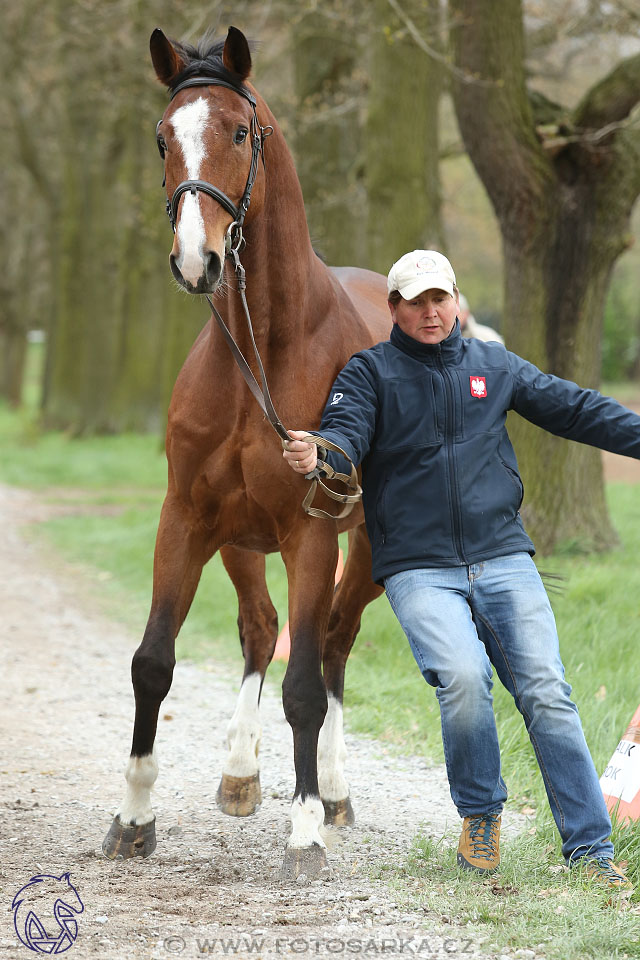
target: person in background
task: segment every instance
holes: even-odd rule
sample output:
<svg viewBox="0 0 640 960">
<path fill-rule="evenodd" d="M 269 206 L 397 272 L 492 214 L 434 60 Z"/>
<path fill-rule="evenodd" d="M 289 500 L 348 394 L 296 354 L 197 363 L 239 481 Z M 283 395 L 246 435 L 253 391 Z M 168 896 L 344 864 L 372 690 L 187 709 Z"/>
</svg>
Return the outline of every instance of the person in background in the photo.
<svg viewBox="0 0 640 960">
<path fill-rule="evenodd" d="M 425 680 L 435 688 L 440 708 L 444 753 L 452 798 L 463 821 L 457 856 L 460 867 L 483 874 L 499 867 L 501 814 L 506 798 L 492 696 L 492 665 L 522 715 L 539 765 L 567 864 L 610 888 L 627 891 L 633 887 L 613 858 L 610 818 L 561 660 L 555 618 L 532 556 L 536 552 L 519 515 L 524 490 L 505 423 L 510 409 L 551 433 L 640 459 L 640 417 L 610 398 L 545 373 L 498 343 L 462 338 L 459 321 L 459 293 L 451 263 L 439 251 L 417 250 L 402 256 L 388 274 L 388 303 L 393 323 L 390 339 L 353 356 L 338 376 L 329 395 L 318 433 L 340 446 L 362 470 L 363 506 L 372 552 L 372 579 L 383 585 Z M 304 431 L 290 431 L 283 456 L 294 472 L 307 475 L 317 466 L 317 448 Z"/>
<path fill-rule="evenodd" d="M 458 317 L 463 338 L 475 338 L 486 342 L 491 341 L 496 341 L 504 344 L 504 340 L 500 334 L 489 326 L 478 323 L 471 311 L 466 297 L 460 293 L 459 296 L 459 306 Z"/>
</svg>

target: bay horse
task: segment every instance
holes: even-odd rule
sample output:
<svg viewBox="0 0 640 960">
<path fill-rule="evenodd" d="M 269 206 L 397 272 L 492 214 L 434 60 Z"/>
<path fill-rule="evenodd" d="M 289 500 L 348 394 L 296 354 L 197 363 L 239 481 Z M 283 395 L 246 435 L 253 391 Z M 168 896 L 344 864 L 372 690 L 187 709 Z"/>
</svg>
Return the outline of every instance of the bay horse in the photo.
<svg viewBox="0 0 640 960">
<path fill-rule="evenodd" d="M 175 639 L 191 605 L 204 565 L 218 550 L 237 593 L 239 630 L 245 669 L 235 712 L 228 728 L 228 753 L 217 795 L 222 811 L 239 817 L 253 813 L 261 800 L 258 759 L 260 738 L 259 701 L 265 672 L 273 654 L 278 632 L 277 616 L 265 584 L 265 553 L 280 551 L 287 571 L 291 652 L 283 684 L 283 710 L 292 729 L 296 781 L 291 810 L 292 830 L 284 856 L 283 876 L 316 875 L 326 863 L 325 845 L 319 830 L 323 822 L 347 824 L 354 821 L 345 774 L 342 706 L 345 665 L 365 606 L 383 591 L 372 581 L 370 549 L 360 504 L 346 520 L 310 518 L 300 507 L 309 482 L 292 472 L 282 459 L 282 446 L 247 389 L 213 316 L 194 344 L 177 379 L 170 404 L 166 440 L 168 484 L 156 539 L 151 609 L 145 633 L 132 661 L 135 714 L 132 748 L 126 771 L 126 793 L 102 846 L 107 858 L 149 856 L 155 848 L 155 820 L 149 794 L 159 772 L 153 748 L 160 705 L 170 689 L 175 661 Z M 169 88 L 171 99 L 157 128 L 174 236 L 169 262 L 175 278 L 188 293 L 227 293 L 217 299 L 227 324 L 245 356 L 251 345 L 227 250 L 240 248 L 238 222 L 243 228 L 242 262 L 246 271 L 246 296 L 257 343 L 281 419 L 292 427 L 317 428 L 333 380 L 352 354 L 389 336 L 385 278 L 364 269 L 329 269 L 312 249 L 298 177 L 282 132 L 264 100 L 248 81 L 252 60 L 245 36 L 232 26 L 223 42 L 197 48 L 170 41 L 156 28 L 150 40 L 151 57 L 158 79 Z M 339 531 L 349 529 L 348 557 L 343 576 L 334 593 Z"/>
</svg>

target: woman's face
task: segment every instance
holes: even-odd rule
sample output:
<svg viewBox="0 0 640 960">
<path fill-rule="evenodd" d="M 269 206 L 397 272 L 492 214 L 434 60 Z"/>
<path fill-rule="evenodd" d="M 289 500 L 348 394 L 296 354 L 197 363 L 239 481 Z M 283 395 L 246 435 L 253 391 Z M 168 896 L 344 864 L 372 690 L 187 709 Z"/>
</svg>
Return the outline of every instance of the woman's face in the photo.
<svg viewBox="0 0 640 960">
<path fill-rule="evenodd" d="M 449 336 L 454 326 L 459 305 L 457 295 L 454 297 L 445 291 L 435 288 L 425 291 L 410 300 L 401 299 L 398 303 L 388 303 L 393 322 L 397 324 L 404 333 L 421 343 L 428 344 L 438 344 Z"/>
</svg>

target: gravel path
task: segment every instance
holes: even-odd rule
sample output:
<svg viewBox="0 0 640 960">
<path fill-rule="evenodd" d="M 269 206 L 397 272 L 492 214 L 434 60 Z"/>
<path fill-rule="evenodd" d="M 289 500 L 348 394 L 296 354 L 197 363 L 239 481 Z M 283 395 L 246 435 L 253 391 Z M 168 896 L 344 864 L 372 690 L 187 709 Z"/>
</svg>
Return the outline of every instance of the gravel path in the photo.
<svg viewBox="0 0 640 960">
<path fill-rule="evenodd" d="M 417 830 L 457 839 L 460 821 L 449 797 L 444 769 L 417 759 L 389 755 L 382 744 L 348 737 L 348 774 L 357 822 L 355 828 L 329 831 L 331 876 L 322 880 L 285 882 L 277 877 L 289 828 L 288 809 L 293 783 L 291 734 L 278 698 L 266 689 L 262 703 L 263 733 L 261 751 L 263 803 L 256 815 L 239 821 L 219 813 L 214 799 L 223 759 L 225 726 L 234 709 L 239 680 L 213 662 L 202 667 L 184 661 L 177 665 L 172 689 L 162 708 L 157 745 L 161 772 L 154 793 L 158 838 L 157 852 L 148 861 L 108 862 L 99 847 L 124 790 L 123 772 L 132 732 L 133 700 L 129 677 L 130 658 L 140 639 L 94 613 L 76 572 L 23 537 L 20 525 L 44 518 L 47 509 L 30 493 L 0 486 L 0 523 L 4 532 L 0 564 L 0 586 L 5 640 L 0 668 L 6 689 L 0 705 L 0 770 L 4 815 L 0 829 L 0 873 L 4 919 L 0 927 L 0 959 L 30 956 L 15 934 L 10 904 L 18 890 L 36 874 L 69 875 L 85 906 L 69 957 L 116 959 L 176 956 L 275 956 L 388 953 L 421 956 L 468 956 L 476 951 L 463 930 L 447 924 L 447 917 L 427 917 L 420 909 L 399 905 L 385 881 L 371 878 L 379 864 L 402 864 Z M 506 834 L 520 828 L 519 817 L 506 814 Z"/>
</svg>

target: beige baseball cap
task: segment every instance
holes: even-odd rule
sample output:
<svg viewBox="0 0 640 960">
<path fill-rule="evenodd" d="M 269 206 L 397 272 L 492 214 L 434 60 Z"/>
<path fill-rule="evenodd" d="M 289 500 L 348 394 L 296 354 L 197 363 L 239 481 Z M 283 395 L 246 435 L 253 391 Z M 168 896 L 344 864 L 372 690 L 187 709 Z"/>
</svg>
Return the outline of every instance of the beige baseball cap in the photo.
<svg viewBox="0 0 640 960">
<path fill-rule="evenodd" d="M 454 297 L 455 274 L 449 261 L 443 254 L 433 250 L 415 250 L 406 254 L 394 263 L 388 275 L 388 295 L 397 290 L 405 300 L 411 299 L 426 290 L 431 289 L 442 289 Z"/>
</svg>

